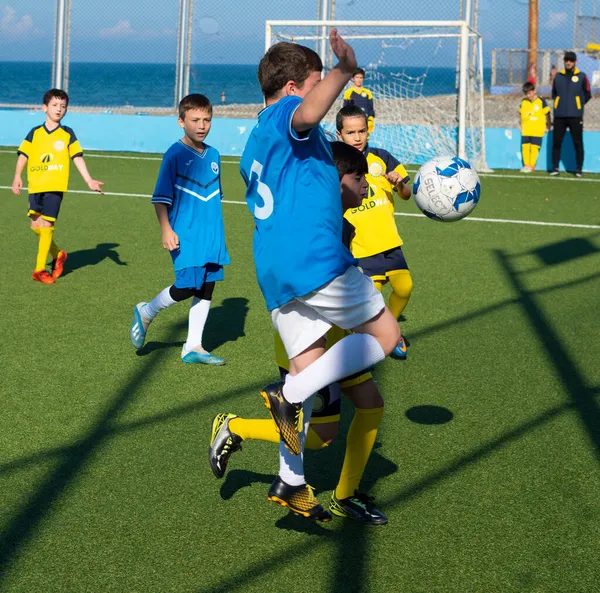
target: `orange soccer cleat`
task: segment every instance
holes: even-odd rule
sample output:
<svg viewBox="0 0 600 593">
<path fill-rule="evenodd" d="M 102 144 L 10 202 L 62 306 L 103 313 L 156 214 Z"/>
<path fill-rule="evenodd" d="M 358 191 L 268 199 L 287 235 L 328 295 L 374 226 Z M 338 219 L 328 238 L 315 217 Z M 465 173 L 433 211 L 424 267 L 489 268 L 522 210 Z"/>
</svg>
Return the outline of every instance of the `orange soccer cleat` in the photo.
<svg viewBox="0 0 600 593">
<path fill-rule="evenodd" d="M 67 258 L 67 253 L 61 250 L 60 250 L 56 259 L 52 263 L 52 278 L 57 279 L 63 274 L 64 264 Z"/>
<path fill-rule="evenodd" d="M 32 275 L 32 279 L 41 282 L 45 284 L 54 284 L 55 282 L 54 278 L 45 270 L 38 271 L 34 271 Z"/>
</svg>

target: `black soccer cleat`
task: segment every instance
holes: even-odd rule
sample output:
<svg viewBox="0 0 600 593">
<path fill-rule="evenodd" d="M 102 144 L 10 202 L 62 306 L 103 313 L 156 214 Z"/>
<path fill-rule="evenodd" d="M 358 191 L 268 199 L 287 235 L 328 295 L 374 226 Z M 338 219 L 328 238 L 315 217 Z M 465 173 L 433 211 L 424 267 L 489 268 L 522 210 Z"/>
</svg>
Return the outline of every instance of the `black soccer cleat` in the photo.
<svg viewBox="0 0 600 593">
<path fill-rule="evenodd" d="M 278 475 L 270 487 L 268 494 L 268 499 L 277 503 L 281 506 L 288 508 L 293 513 L 315 521 L 326 522 L 330 521 L 332 518 L 331 514 L 320 505 L 314 493 L 314 489 L 306 483 L 298 486 L 293 486 L 286 484 Z"/>
<path fill-rule="evenodd" d="M 374 507 L 374 498 L 366 494 L 355 491 L 354 496 L 342 499 L 337 498 L 333 491 L 329 507 L 330 511 L 337 516 L 353 519 L 365 524 L 376 525 L 384 525 L 388 523 L 388 518 L 382 513 Z"/>
<path fill-rule="evenodd" d="M 227 464 L 231 454 L 241 449 L 242 438 L 229 430 L 229 421 L 237 416 L 233 414 L 227 414 L 223 413 L 218 415 L 213 419 L 212 426 L 211 440 L 208 451 L 209 461 L 212 470 L 215 477 L 219 479 L 223 477 L 227 468 Z"/>
<path fill-rule="evenodd" d="M 265 405 L 269 409 L 278 431 L 285 445 L 293 455 L 299 455 L 301 452 L 301 446 L 299 434 L 303 427 L 302 403 L 293 404 L 287 401 L 284 397 L 282 392 L 283 382 L 279 382 L 268 385 L 264 388 L 261 394 L 265 401 Z"/>
</svg>

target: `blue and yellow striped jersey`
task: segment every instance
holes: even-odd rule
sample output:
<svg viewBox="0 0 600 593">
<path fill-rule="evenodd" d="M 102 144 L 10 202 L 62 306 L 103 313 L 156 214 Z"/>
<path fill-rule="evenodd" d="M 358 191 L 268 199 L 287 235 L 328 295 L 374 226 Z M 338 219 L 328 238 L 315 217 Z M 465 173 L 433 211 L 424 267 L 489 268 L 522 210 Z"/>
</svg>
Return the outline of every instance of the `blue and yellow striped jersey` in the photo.
<svg viewBox="0 0 600 593">
<path fill-rule="evenodd" d="M 29 193 L 56 192 L 66 192 L 68 188 L 70 160 L 75 157 L 83 155 L 83 150 L 72 129 L 68 127 L 60 125 L 50 132 L 44 124 L 32 129 L 20 145 L 17 152 L 28 158 L 27 166 L 28 188 Z"/>
<path fill-rule="evenodd" d="M 397 229 L 394 213 L 393 185 L 386 179 L 385 174 L 394 171 L 398 173 L 403 183 L 407 183 L 410 179 L 404 166 L 392 155 L 387 150 L 367 146 L 365 150 L 369 169 L 366 179 L 369 185 L 368 194 L 363 200 L 360 207 L 346 211 L 344 217 L 355 227 L 355 233 L 350 245 L 350 249 L 354 257 L 361 258 L 372 256 L 404 244 Z"/>
<path fill-rule="evenodd" d="M 351 104 L 360 108 L 364 111 L 368 118 L 374 118 L 375 114 L 373 100 L 373 96 L 371 91 L 363 87 L 359 88 L 351 87 L 344 92 L 343 99 L 343 108 Z"/>
</svg>

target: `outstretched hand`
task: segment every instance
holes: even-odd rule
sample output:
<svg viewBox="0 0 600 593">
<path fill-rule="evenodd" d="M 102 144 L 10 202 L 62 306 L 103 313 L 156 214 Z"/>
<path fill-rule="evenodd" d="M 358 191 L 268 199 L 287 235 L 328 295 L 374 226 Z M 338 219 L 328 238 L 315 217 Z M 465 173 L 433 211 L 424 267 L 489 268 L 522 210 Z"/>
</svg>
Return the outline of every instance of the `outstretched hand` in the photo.
<svg viewBox="0 0 600 593">
<path fill-rule="evenodd" d="M 333 52 L 339 60 L 338 66 L 340 70 L 345 73 L 353 73 L 357 67 L 357 62 L 353 48 L 340 36 L 336 28 L 333 28 L 330 33 L 329 38 L 331 47 Z"/>
<path fill-rule="evenodd" d="M 103 194 L 102 186 L 104 185 L 104 182 L 99 181 L 91 179 L 87 184 L 90 189 L 97 192 Z"/>
</svg>

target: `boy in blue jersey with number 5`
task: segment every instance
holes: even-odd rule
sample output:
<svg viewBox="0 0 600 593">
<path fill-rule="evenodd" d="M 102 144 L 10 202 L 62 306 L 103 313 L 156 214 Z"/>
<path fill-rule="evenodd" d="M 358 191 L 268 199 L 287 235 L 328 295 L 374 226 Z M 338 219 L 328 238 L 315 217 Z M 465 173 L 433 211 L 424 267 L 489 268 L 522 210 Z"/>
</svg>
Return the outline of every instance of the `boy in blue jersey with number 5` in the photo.
<svg viewBox="0 0 600 593">
<path fill-rule="evenodd" d="M 161 229 L 163 247 L 169 250 L 173 261 L 175 276 L 174 284 L 164 289 L 152 301 L 138 303 L 134 308 L 134 315 L 130 330 L 130 340 L 137 350 L 144 345 L 149 325 L 160 311 L 181 301 L 192 298 L 189 314 L 188 334 L 181 356 L 183 362 L 194 364 L 223 365 L 225 360 L 206 351 L 202 345 L 203 330 L 208 316 L 215 282 L 224 279 L 223 266 L 230 263 L 225 241 L 221 203 L 222 195 L 220 180 L 220 156 L 217 150 L 205 143 L 212 122 L 212 103 L 202 94 L 192 94 L 183 98 L 179 105 L 179 125 L 184 131 L 184 137 L 169 148 L 163 159 L 152 199 Z"/>
<path fill-rule="evenodd" d="M 254 253 L 257 278 L 273 323 L 283 342 L 290 362 L 290 371 L 284 381 L 266 386 L 262 394 L 280 434 L 280 471 L 269 491 L 269 499 L 285 506 L 305 509 L 305 516 L 322 521 L 332 518 L 319 504 L 304 477 L 302 452 L 316 392 L 330 384 L 359 372 L 381 361 L 395 348 L 401 338 L 398 326 L 372 281 L 355 266 L 356 261 L 342 241 L 343 221 L 339 180 L 330 145 L 319 123 L 350 79 L 357 66 L 353 49 L 332 29 L 329 43 L 339 63 L 321 80 L 322 62 L 315 52 L 304 46 L 283 42 L 272 46 L 259 63 L 258 76 L 266 105 L 259 115 L 240 162 L 240 171 L 247 185 L 246 200 L 255 220 Z M 333 325 L 355 331 L 325 351 L 325 335 Z"/>
</svg>

